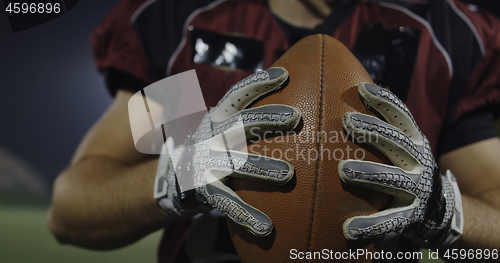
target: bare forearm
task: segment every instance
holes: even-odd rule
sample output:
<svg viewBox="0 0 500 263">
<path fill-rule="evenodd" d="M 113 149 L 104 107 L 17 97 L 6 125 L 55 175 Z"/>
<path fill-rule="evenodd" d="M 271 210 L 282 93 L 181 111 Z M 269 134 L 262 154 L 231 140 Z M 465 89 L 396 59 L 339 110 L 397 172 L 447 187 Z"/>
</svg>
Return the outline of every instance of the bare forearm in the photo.
<svg viewBox="0 0 500 263">
<path fill-rule="evenodd" d="M 464 249 L 498 249 L 500 252 L 500 230 L 499 226 L 500 220 L 500 140 L 497 136 L 465 146 L 452 151 L 441 156 L 439 161 L 441 170 L 444 171 L 450 169 L 455 175 L 462 194 L 462 198 L 464 217 L 464 233 L 456 243 L 451 246 L 451 248 Z M 471 262 L 477 262 L 477 260 L 471 260 Z"/>
<path fill-rule="evenodd" d="M 168 221 L 168 216 L 157 204 L 153 197 L 152 192 L 157 164 L 157 160 L 152 160 L 133 166 L 126 165 L 108 158 L 100 156 L 86 158 L 73 165 L 59 176 L 54 186 L 52 206 L 50 210 L 48 219 L 50 227 L 60 242 L 96 249 L 110 249 L 119 247 L 129 244 L 158 229 L 165 226 Z"/>
<path fill-rule="evenodd" d="M 464 213 L 464 218 L 465 222 L 464 229 L 464 233 L 456 244 L 456 248 L 481 248 L 500 249 L 500 210 L 496 207 L 481 200 L 482 199 L 474 198 L 466 195 L 462 197 Z"/>
<path fill-rule="evenodd" d="M 494 249 L 500 250 L 500 210 L 496 208 L 494 204 L 488 203 L 478 198 L 471 197 L 467 195 L 462 195 L 462 200 L 464 215 L 464 232 L 460 239 L 447 249 L 460 249 L 468 251 L 471 249 L 481 249 L 481 251 L 488 249 L 491 251 Z M 477 262 L 477 259 L 470 259 L 469 261 L 462 259 L 452 260 L 450 259 L 446 262 Z M 443 258 L 444 249 L 440 249 L 440 253 Z M 490 260 L 497 263 L 498 258 Z"/>
</svg>

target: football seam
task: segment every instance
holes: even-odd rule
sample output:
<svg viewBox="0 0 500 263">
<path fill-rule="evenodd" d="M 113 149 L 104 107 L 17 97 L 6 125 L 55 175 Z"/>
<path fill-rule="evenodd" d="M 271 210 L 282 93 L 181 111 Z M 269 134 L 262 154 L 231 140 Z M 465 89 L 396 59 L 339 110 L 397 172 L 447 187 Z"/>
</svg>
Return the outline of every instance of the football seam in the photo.
<svg viewBox="0 0 500 263">
<path fill-rule="evenodd" d="M 317 132 L 318 130 L 318 136 L 317 151 L 319 151 L 321 142 L 321 138 L 318 137 L 321 136 L 322 123 L 323 103 L 323 82 L 324 50 L 324 36 L 325 35 L 321 34 L 321 45 L 320 68 L 320 77 L 319 104 L 318 127 Z M 314 228 L 315 209 L 317 205 L 316 201 L 317 191 L 318 177 L 319 173 L 320 159 L 318 159 L 316 166 L 316 174 L 314 182 L 314 195 L 312 212 L 312 216 L 310 228 L 309 242 L 308 249 L 309 253 L 311 251 L 312 241 L 313 232 Z M 309 262 L 309 259 L 306 261 Z"/>
</svg>

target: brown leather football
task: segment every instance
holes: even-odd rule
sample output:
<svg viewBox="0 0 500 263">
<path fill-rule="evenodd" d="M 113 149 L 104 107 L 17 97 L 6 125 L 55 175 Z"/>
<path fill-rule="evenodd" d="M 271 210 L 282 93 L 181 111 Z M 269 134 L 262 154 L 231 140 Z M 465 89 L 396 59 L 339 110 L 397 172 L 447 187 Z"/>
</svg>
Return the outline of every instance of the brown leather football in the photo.
<svg viewBox="0 0 500 263">
<path fill-rule="evenodd" d="M 293 260 L 299 262 L 312 262 L 316 260 L 306 260 L 307 252 L 329 253 L 354 251 L 359 248 L 374 252 L 376 239 L 356 241 L 349 241 L 344 238 L 342 227 L 343 221 L 352 216 L 371 214 L 387 207 L 390 201 L 389 196 L 376 192 L 347 185 L 341 182 L 337 169 L 338 162 L 343 159 L 361 159 L 378 162 L 390 163 L 381 153 L 355 143 L 345 134 L 341 122 L 341 117 L 344 113 L 352 111 L 368 113 L 358 95 L 357 85 L 362 82 L 373 82 L 361 64 L 345 46 L 333 38 L 323 35 L 314 35 L 301 40 L 286 52 L 273 66 L 283 66 L 289 73 L 289 82 L 282 89 L 258 101 L 253 107 L 268 104 L 284 104 L 298 108 L 302 114 L 302 120 L 294 134 L 273 137 L 251 144 L 246 148 L 250 152 L 282 159 L 291 163 L 295 168 L 295 177 L 283 186 L 276 186 L 236 179 L 230 179 L 230 186 L 245 201 L 267 214 L 276 226 L 271 234 L 265 237 L 256 237 L 228 219 L 229 228 L 233 242 L 243 262 L 288 262 L 303 255 L 304 260 Z M 344 260 L 338 262 L 369 262 L 370 260 Z"/>
</svg>

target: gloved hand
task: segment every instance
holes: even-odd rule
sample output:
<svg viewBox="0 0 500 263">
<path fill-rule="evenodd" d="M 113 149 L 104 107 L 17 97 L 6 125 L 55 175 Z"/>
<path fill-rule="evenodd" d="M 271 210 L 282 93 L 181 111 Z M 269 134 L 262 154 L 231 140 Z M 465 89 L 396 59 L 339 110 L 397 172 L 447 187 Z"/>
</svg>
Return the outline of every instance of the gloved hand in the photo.
<svg viewBox="0 0 500 263">
<path fill-rule="evenodd" d="M 346 220 L 343 225 L 344 234 L 347 239 L 354 240 L 360 238 L 380 237 L 391 232 L 399 232 L 422 247 L 436 248 L 449 245 L 463 233 L 463 217 L 461 203 L 461 196 L 455 179 L 451 172 L 447 171 L 446 175 L 441 175 L 432 154 L 429 142 L 419 129 L 406 105 L 388 90 L 369 83 L 363 83 L 358 86 L 358 91 L 365 105 L 374 109 L 384 117 L 386 122 L 372 116 L 353 112 L 345 114 L 342 119 L 342 124 L 346 132 L 356 138 L 362 138 L 368 143 L 382 152 L 390 159 L 394 166 L 365 161 L 353 160 L 345 160 L 340 162 L 338 166 L 338 172 L 342 180 L 346 183 L 363 187 L 386 193 L 394 196 L 391 208 L 371 215 L 354 217 Z"/>
<path fill-rule="evenodd" d="M 271 130 L 290 130 L 295 128 L 300 119 L 300 112 L 293 107 L 282 105 L 268 105 L 244 110 L 249 104 L 261 96 L 281 87 L 288 77 L 288 72 L 283 68 L 271 68 L 256 73 L 239 82 L 231 88 L 214 109 L 210 110 L 192 136 L 189 136 L 185 144 L 176 148 L 170 154 L 163 154 L 160 158 L 155 185 L 155 197 L 172 218 L 177 218 L 183 216 L 189 216 L 215 208 L 257 236 L 266 236 L 272 231 L 273 223 L 264 213 L 244 202 L 235 192 L 225 185 L 226 176 L 234 177 L 277 185 L 282 185 L 291 179 L 294 173 L 293 165 L 281 160 L 240 152 L 231 148 L 245 142 L 251 136 Z"/>
</svg>

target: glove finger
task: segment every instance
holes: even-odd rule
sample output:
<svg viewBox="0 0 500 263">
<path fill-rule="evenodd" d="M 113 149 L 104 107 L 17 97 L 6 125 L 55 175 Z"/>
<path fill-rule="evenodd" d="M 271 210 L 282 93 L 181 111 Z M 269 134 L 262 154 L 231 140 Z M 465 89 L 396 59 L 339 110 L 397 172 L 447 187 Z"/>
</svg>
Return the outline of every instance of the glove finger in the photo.
<svg viewBox="0 0 500 263">
<path fill-rule="evenodd" d="M 214 122 L 220 122 L 239 111 L 245 108 L 256 99 L 268 93 L 281 87 L 288 77 L 288 73 L 283 67 L 275 67 L 254 73 L 231 87 L 231 88 L 218 104 L 213 113 L 212 118 Z"/>
<path fill-rule="evenodd" d="M 413 202 L 417 194 L 418 185 L 420 176 L 408 173 L 397 167 L 372 162 L 352 160 L 344 160 L 338 163 L 338 173 L 342 181 L 348 184 L 364 187 L 395 196 L 397 198 L 399 203 L 405 202 L 407 204 Z"/>
<path fill-rule="evenodd" d="M 344 114 L 342 118 L 342 124 L 347 133 L 353 136 L 359 142 L 367 143 L 378 149 L 390 159 L 393 164 L 403 169 L 412 173 L 418 173 L 422 171 L 422 168 L 418 160 L 423 148 L 414 144 L 407 136 L 398 129 L 391 125 L 372 116 L 353 112 Z"/>
<path fill-rule="evenodd" d="M 298 124 L 302 115 L 299 110 L 293 107 L 285 105 L 265 105 L 259 107 L 243 110 L 226 119 L 220 123 L 213 123 L 213 136 L 224 133 L 227 138 L 233 139 L 233 137 L 241 137 L 241 128 L 237 125 L 243 125 L 246 139 L 261 135 L 268 131 L 285 131 L 294 129 Z"/>
<path fill-rule="evenodd" d="M 370 215 L 353 217 L 346 220 L 343 224 L 343 230 L 345 238 L 350 240 L 354 240 L 366 238 L 372 238 L 381 237 L 392 232 L 401 233 L 411 222 L 411 218 L 417 206 L 417 198 L 414 203 L 409 206 L 397 208 L 392 208 Z"/>
<path fill-rule="evenodd" d="M 403 131 L 414 143 L 420 146 L 424 146 L 424 139 L 414 119 L 406 105 L 395 95 L 393 93 L 386 89 L 370 83 L 361 83 L 358 87 L 358 91 L 366 106 L 373 108 L 385 118 L 387 122 Z"/>
<path fill-rule="evenodd" d="M 282 185 L 288 182 L 294 175 L 294 167 L 286 161 L 238 151 L 216 152 L 211 151 L 210 159 L 211 169 L 218 175 L 217 178 L 219 179 L 226 176 L 276 185 Z"/>
<path fill-rule="evenodd" d="M 227 216 L 236 223 L 245 228 L 253 234 L 257 236 L 265 236 L 271 233 L 274 226 L 270 218 L 261 211 L 249 205 L 240 198 L 235 192 L 218 180 L 206 185 L 206 190 L 208 194 L 207 201 L 215 208 Z M 209 180 L 213 180 L 209 177 L 214 177 L 209 170 L 203 175 Z"/>
</svg>

